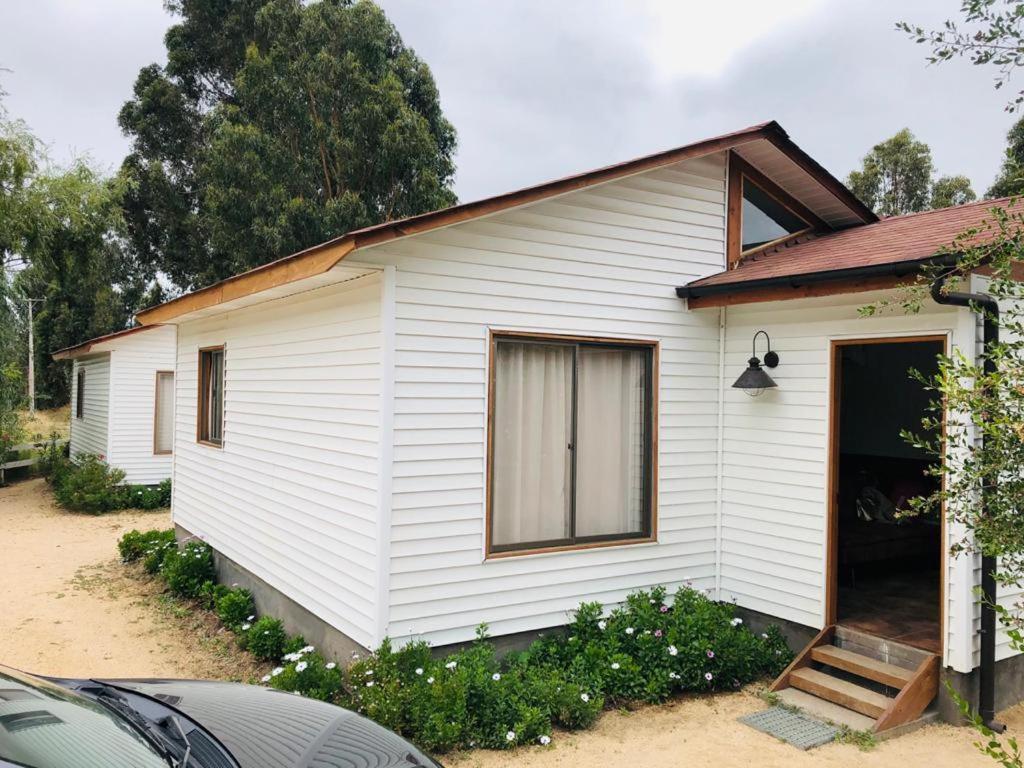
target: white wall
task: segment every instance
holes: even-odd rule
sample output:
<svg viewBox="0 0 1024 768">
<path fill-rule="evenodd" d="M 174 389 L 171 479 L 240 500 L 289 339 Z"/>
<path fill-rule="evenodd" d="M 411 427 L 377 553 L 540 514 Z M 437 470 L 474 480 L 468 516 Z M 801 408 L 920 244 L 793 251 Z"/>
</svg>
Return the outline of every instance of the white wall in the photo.
<svg viewBox="0 0 1024 768">
<path fill-rule="evenodd" d="M 179 326 L 173 500 L 174 521 L 211 543 L 215 548 L 359 643 L 370 645 L 376 633 L 379 426 L 381 278 L 377 274 Z M 196 416 L 198 348 L 226 344 L 225 425 L 222 449 L 196 443 Z"/>
<path fill-rule="evenodd" d="M 816 628 L 825 625 L 826 499 L 828 458 L 830 342 L 835 339 L 893 335 L 948 334 L 953 349 L 972 350 L 973 322 L 966 312 L 929 303 L 919 315 L 890 311 L 871 318 L 859 317 L 858 308 L 878 298 L 874 293 L 736 306 L 727 309 L 723 384 L 724 404 L 722 502 L 721 599 L 737 601 L 740 605 Z M 961 670 L 966 664 L 967 629 L 969 562 L 947 559 L 944 643 L 947 663 Z M 779 386 L 754 399 L 730 386 L 750 356 L 753 333 L 764 328 L 782 361 L 770 374 Z M 957 532 L 950 528 L 947 535 L 954 541 Z"/>
<path fill-rule="evenodd" d="M 74 457 L 83 454 L 93 454 L 108 458 L 109 450 L 108 442 L 110 405 L 110 353 L 104 353 L 74 361 L 72 370 L 70 455 Z M 78 418 L 77 407 L 78 371 L 84 371 L 84 418 Z"/>
<path fill-rule="evenodd" d="M 125 483 L 154 485 L 171 476 L 172 455 L 154 455 L 155 388 L 157 371 L 174 371 L 176 352 L 174 326 L 164 326 L 118 338 L 110 358 L 111 397 L 110 446 L 108 463 L 125 471 Z"/>
<path fill-rule="evenodd" d="M 712 156 L 357 253 L 352 261 L 396 265 L 394 458 L 387 632 L 398 640 L 420 635 L 437 644 L 470 639 L 477 624 L 487 621 L 495 635 L 564 624 L 582 600 L 619 601 L 631 590 L 665 583 L 672 589 L 690 577 L 698 587 L 714 587 L 718 328 L 717 313 L 687 313 L 674 287 L 724 268 L 725 157 Z M 484 560 L 485 431 L 488 328 L 660 340 L 661 348 L 659 434 L 658 543 Z"/>
</svg>

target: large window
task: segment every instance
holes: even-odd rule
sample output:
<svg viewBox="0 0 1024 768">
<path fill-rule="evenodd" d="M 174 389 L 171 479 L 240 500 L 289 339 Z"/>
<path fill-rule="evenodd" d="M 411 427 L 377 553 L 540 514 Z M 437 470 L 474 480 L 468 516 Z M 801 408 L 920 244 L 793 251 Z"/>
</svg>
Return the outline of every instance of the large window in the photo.
<svg viewBox="0 0 1024 768">
<path fill-rule="evenodd" d="M 174 373 L 169 371 L 158 371 L 156 375 L 154 420 L 154 454 L 171 454 L 173 445 L 174 405 Z"/>
<path fill-rule="evenodd" d="M 84 418 L 84 404 L 85 378 L 85 372 L 81 367 L 77 372 L 75 407 L 75 412 L 76 418 L 80 419 Z"/>
<path fill-rule="evenodd" d="M 496 553 L 565 547 L 650 538 L 654 532 L 652 507 L 654 406 L 653 383 L 655 345 L 648 343 L 610 343 L 587 339 L 496 335 L 492 341 L 489 479 L 489 552 Z"/>
<path fill-rule="evenodd" d="M 199 353 L 198 441 L 219 446 L 223 444 L 224 399 L 224 371 L 225 351 L 223 346 L 203 349 Z"/>
</svg>

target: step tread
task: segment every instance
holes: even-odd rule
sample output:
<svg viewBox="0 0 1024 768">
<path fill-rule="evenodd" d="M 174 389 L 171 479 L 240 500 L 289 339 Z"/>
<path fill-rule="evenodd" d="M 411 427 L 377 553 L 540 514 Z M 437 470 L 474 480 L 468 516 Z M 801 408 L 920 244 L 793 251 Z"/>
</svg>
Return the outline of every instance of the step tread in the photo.
<svg viewBox="0 0 1024 768">
<path fill-rule="evenodd" d="M 894 688 L 902 688 L 913 678 L 914 671 L 855 652 L 833 646 L 819 646 L 811 650 L 812 659 L 818 662 Z"/>
<path fill-rule="evenodd" d="M 805 667 L 793 671 L 790 677 L 790 685 L 873 718 L 878 718 L 887 710 L 893 701 L 892 698 L 818 670 Z"/>
</svg>

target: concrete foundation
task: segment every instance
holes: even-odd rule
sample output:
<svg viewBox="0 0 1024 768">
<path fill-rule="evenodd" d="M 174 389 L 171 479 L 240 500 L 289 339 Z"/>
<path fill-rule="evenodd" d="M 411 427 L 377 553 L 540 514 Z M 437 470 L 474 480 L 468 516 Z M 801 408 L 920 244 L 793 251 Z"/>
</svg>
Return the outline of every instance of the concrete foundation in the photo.
<svg viewBox="0 0 1024 768">
<path fill-rule="evenodd" d="M 244 568 L 214 549 L 214 561 L 219 583 L 245 588 L 250 591 L 259 614 L 272 616 L 281 620 L 288 634 L 301 634 L 309 644 L 315 647 L 327 657 L 346 663 L 351 659 L 353 653 L 367 654 L 367 649 L 318 617 L 304 607 Z M 191 536 L 190 532 L 175 524 L 176 537 L 181 541 Z"/>
</svg>

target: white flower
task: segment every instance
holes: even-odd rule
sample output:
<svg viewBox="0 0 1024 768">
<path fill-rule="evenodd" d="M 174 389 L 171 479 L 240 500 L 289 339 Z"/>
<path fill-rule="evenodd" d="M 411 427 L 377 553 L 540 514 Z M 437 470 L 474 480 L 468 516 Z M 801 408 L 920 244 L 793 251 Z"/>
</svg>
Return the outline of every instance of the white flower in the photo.
<svg viewBox="0 0 1024 768">
<path fill-rule="evenodd" d="M 366 683 L 366 687 L 368 687 L 369 688 L 374 686 L 374 681 L 370 681 Z"/>
<path fill-rule="evenodd" d="M 669 675 L 670 679 L 676 680 L 680 679 L 680 677 L 677 673 L 673 672 L 670 672 Z"/>
<path fill-rule="evenodd" d="M 301 654 L 295 653 L 288 653 L 283 656 L 283 659 L 290 662 L 297 661 L 301 658 Z"/>
<path fill-rule="evenodd" d="M 712 673 L 708 672 L 704 674 L 705 679 L 709 682 L 712 681 L 713 677 Z"/>
<path fill-rule="evenodd" d="M 308 668 L 308 663 L 304 661 L 301 661 L 296 664 L 295 668 L 296 672 L 300 673 L 304 671 L 304 670 Z"/>
<path fill-rule="evenodd" d="M 731 620 L 731 624 L 734 628 L 735 627 L 743 623 L 743 619 L 736 617 Z"/>
<path fill-rule="evenodd" d="M 284 671 L 282 667 L 277 667 L 272 670 L 271 675 L 275 677 L 282 673 Z"/>
<path fill-rule="evenodd" d="M 262 682 L 269 682 L 272 676 L 268 675 L 264 675 L 261 679 Z"/>
<path fill-rule="evenodd" d="M 458 664 L 454 661 L 450 661 L 445 665 L 447 669 L 452 670 L 456 668 Z"/>
<path fill-rule="evenodd" d="M 422 675 L 424 671 L 422 668 L 416 668 L 415 673 L 417 675 Z"/>
<path fill-rule="evenodd" d="M 768 638 L 768 634 L 766 633 L 762 633 L 761 636 L 761 638 L 767 640 Z"/>
<path fill-rule="evenodd" d="M 428 684 L 433 684 L 435 680 L 435 678 L 431 676 L 427 680 Z"/>
<path fill-rule="evenodd" d="M 263 635 L 267 635 L 269 634 L 269 630 L 264 630 L 263 633 Z"/>
<path fill-rule="evenodd" d="M 583 703 L 588 703 L 590 699 L 589 695 L 586 693 L 582 693 L 580 696 L 581 701 L 585 702 Z"/>
<path fill-rule="evenodd" d="M 618 662 L 614 662 L 610 665 L 612 670 L 616 670 L 620 669 L 620 665 Z"/>
<path fill-rule="evenodd" d="M 358 652 L 354 651 L 353 651 L 351 655 L 352 660 L 357 660 L 360 658 L 360 654 Z"/>
<path fill-rule="evenodd" d="M 365 671 L 365 676 L 373 676 L 374 672 L 374 670 L 373 669 L 369 669 Z"/>
<path fill-rule="evenodd" d="M 331 670 L 335 669 L 336 667 L 336 663 L 334 662 L 328 662 L 325 666 L 326 669 Z"/>
<path fill-rule="evenodd" d="M 635 631 L 633 627 L 627 627 L 624 632 L 628 635 L 633 635 Z"/>
<path fill-rule="evenodd" d="M 302 654 L 303 653 L 311 653 L 315 651 L 315 647 L 311 645 L 307 645 L 301 649 Z"/>
<path fill-rule="evenodd" d="M 667 649 L 667 653 L 668 652 L 670 656 L 675 656 L 679 653 L 678 652 L 677 648 L 673 645 L 669 645 Z"/>
<path fill-rule="evenodd" d="M 605 630 L 607 625 L 605 620 L 600 620 L 597 625 L 600 630 Z"/>
<path fill-rule="evenodd" d="M 251 624 L 247 623 L 243 623 L 240 628 L 244 631 L 247 631 L 251 628 Z"/>
<path fill-rule="evenodd" d="M 538 740 L 542 746 L 546 746 L 550 744 L 551 738 L 547 735 L 541 735 Z"/>
<path fill-rule="evenodd" d="M 498 673 L 494 673 L 492 676 L 492 680 L 495 681 L 500 681 L 501 677 L 502 676 Z"/>
<path fill-rule="evenodd" d="M 506 734 L 506 741 L 511 742 L 515 740 L 516 736 L 515 732 L 510 730 Z"/>
</svg>

